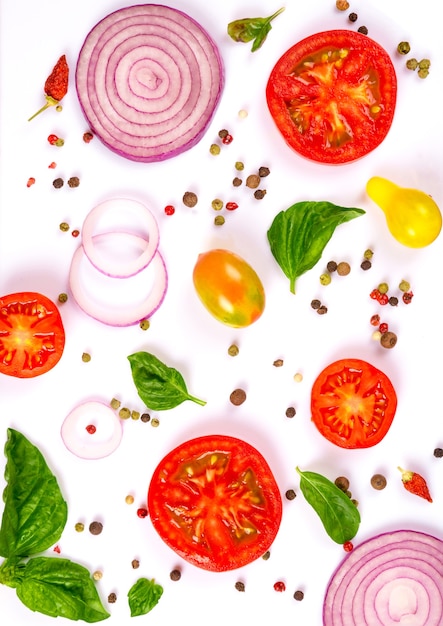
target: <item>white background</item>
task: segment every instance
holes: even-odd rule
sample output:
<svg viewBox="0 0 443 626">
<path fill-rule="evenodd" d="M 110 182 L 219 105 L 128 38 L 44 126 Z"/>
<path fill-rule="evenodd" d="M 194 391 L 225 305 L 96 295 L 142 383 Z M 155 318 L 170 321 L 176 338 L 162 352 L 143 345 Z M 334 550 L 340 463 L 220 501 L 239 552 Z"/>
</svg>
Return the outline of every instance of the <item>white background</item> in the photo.
<svg viewBox="0 0 443 626">
<path fill-rule="evenodd" d="M 125 595 L 138 576 L 153 578 L 164 587 L 164 596 L 147 619 L 159 626 L 205 620 L 213 626 L 270 621 L 281 625 L 320 624 L 323 597 L 329 577 L 344 556 L 343 548 L 329 540 L 316 515 L 300 494 L 295 465 L 329 476 L 348 475 L 363 519 L 355 544 L 383 531 L 404 528 L 423 530 L 443 538 L 443 460 L 433 458 L 433 448 L 443 444 L 441 397 L 441 279 L 442 239 L 421 251 L 402 247 L 388 232 L 382 212 L 365 194 L 365 182 L 375 174 L 427 192 L 443 207 L 441 164 L 443 160 L 441 100 L 442 50 L 441 26 L 433 0 L 390 2 L 354 1 L 349 8 L 359 14 L 357 25 L 351 25 L 331 0 L 287 2 L 262 49 L 252 54 L 249 44 L 236 44 L 226 35 L 226 25 L 235 18 L 270 15 L 283 4 L 274 0 L 228 1 L 208 4 L 206 0 L 176 0 L 170 5 L 187 12 L 204 26 L 221 49 L 227 81 L 220 105 L 204 139 L 190 152 L 160 164 L 138 164 L 120 159 L 95 140 L 86 146 L 81 137 L 88 128 L 77 101 L 73 79 L 77 56 L 87 32 L 104 16 L 124 5 L 109 1 L 67 3 L 62 0 L 1 1 L 0 292 L 39 291 L 53 299 L 66 290 L 71 256 L 80 242 L 57 228 L 62 220 L 79 229 L 89 210 L 104 199 L 124 195 L 145 202 L 159 219 L 161 249 L 171 278 L 167 297 L 145 333 L 137 326 L 116 330 L 88 318 L 71 299 L 61 309 L 67 342 L 61 362 L 50 372 L 31 381 L 0 377 L 0 420 L 5 440 L 8 426 L 20 430 L 39 447 L 59 479 L 70 510 L 67 526 L 59 543 L 63 555 L 104 574 L 97 586 L 106 607 L 108 593 L 117 592 L 117 602 L 109 607 L 112 621 L 122 626 L 132 623 Z M 213 575 L 182 562 L 158 538 L 147 519 L 139 520 L 135 510 L 144 504 L 151 473 L 164 454 L 186 438 L 219 432 L 244 438 L 265 454 L 282 492 L 294 487 L 299 496 L 292 502 L 285 500 L 282 524 L 268 562 L 261 559 L 239 571 Z M 356 28 L 361 24 L 391 55 L 398 74 L 398 103 L 391 131 L 381 146 L 359 162 L 335 168 L 304 161 L 284 144 L 268 114 L 264 93 L 267 77 L 282 52 L 306 35 L 331 28 Z M 66 414 L 82 400 L 119 398 L 130 408 L 145 410 L 135 391 L 126 356 L 138 350 L 149 350 L 182 372 L 191 393 L 207 400 L 205 408 L 188 402 L 158 415 L 160 428 L 133 421 L 125 422 L 122 444 L 112 456 L 98 461 L 81 461 L 65 449 L 59 431 Z M 339 449 L 322 438 L 309 419 L 310 386 L 323 367 L 340 357 L 364 358 L 388 373 L 398 393 L 398 411 L 388 436 L 374 448 L 356 452 Z M 365 209 L 366 215 L 338 228 L 317 267 L 299 279 L 295 297 L 270 252 L 265 235 L 275 214 L 300 200 L 324 200 Z M 192 270 L 199 251 L 222 246 L 244 256 L 261 276 L 268 303 L 261 319 L 248 329 L 233 330 L 212 319 L 197 299 L 192 283 Z M 387 307 L 380 313 L 399 337 L 395 350 L 384 350 L 371 337 L 370 316 L 379 310 L 367 294 L 382 281 L 390 283 L 393 294 L 402 278 L 409 280 L 415 295 L 410 306 Z M 70 87 L 62 113 L 46 112 L 29 124 L 26 119 L 42 104 L 41 90 L 49 70 L 64 52 L 71 67 Z M 46 626 L 54 620 L 23 608 L 12 588 L 0 588 L 2 624 Z M 245 187 L 231 188 L 236 160 L 245 162 L 245 173 L 253 173 L 263 164 L 271 168 L 265 199 L 257 202 Z M 434 500 L 433 505 L 409 494 L 402 488 L 398 464 L 426 475 Z M 405 59 L 394 52 L 400 40 L 410 40 L 412 57 L 432 59 L 431 72 L 425 81 L 404 67 Z M 322 288 L 318 279 L 329 259 L 349 261 L 352 273 Z M 214 226 L 211 200 L 217 196 L 240 204 L 221 229 Z M 231 130 L 235 140 L 214 158 L 208 149 L 222 127 Z M 89 522 L 101 518 L 105 529 L 99 537 L 74 531 L 76 521 Z M 53 178 L 79 176 L 80 188 L 53 189 Z M 238 386 L 247 390 L 247 401 L 240 407 L 231 406 L 228 395 Z M 382 492 L 373 491 L 369 480 L 376 471 L 385 474 L 389 486 Z M 183 206 L 180 199 L 186 190 L 196 191 L 200 200 L 193 210 Z M 374 249 L 373 269 L 364 273 L 359 267 L 366 247 Z M 328 315 L 318 316 L 309 306 L 315 296 L 328 305 Z M 52 132 L 66 139 L 62 149 L 50 147 L 45 138 Z M 170 582 L 169 573 L 176 566 L 183 568 L 180 582 Z M 278 595 L 272 588 L 277 579 L 286 582 L 287 592 Z M 236 358 L 227 355 L 227 348 L 235 341 L 241 350 Z M 177 206 L 175 215 L 167 218 L 162 209 L 167 203 Z M 247 585 L 244 595 L 233 589 L 238 579 Z M 306 592 L 302 603 L 292 599 L 297 588 Z M 297 407 L 294 419 L 284 417 L 287 406 Z M 134 494 L 134 506 L 124 504 L 128 493 Z M 90 363 L 82 363 L 82 352 L 91 353 Z M 29 176 L 37 178 L 34 187 L 25 187 Z M 285 361 L 280 369 L 271 364 L 279 357 Z M 141 560 L 138 571 L 131 568 L 133 558 Z M 302 383 L 293 382 L 297 371 L 303 374 Z M 240 109 L 249 111 L 246 120 L 238 117 Z M 57 161 L 57 170 L 47 169 L 50 161 Z"/>
</svg>

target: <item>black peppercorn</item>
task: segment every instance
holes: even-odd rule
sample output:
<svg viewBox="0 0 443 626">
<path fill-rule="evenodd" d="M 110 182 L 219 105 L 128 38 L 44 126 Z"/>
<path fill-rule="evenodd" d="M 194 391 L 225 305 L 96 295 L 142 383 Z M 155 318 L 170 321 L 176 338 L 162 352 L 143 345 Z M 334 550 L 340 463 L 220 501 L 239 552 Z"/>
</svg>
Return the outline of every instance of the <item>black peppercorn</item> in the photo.
<svg viewBox="0 0 443 626">
<path fill-rule="evenodd" d="M 358 15 L 356 13 L 352 12 L 353 13 L 350 13 L 348 17 L 349 17 L 349 21 L 354 22 L 356 22 L 358 18 Z"/>
<path fill-rule="evenodd" d="M 53 181 L 52 185 L 53 183 L 54 188 L 58 189 L 64 186 L 64 182 L 62 178 L 57 178 Z"/>
</svg>

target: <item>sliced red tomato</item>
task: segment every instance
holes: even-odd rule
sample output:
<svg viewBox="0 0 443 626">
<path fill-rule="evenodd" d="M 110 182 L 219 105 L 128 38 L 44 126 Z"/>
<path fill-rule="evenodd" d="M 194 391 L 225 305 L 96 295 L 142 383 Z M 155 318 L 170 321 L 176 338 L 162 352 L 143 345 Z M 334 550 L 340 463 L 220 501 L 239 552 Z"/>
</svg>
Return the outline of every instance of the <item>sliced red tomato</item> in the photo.
<svg viewBox="0 0 443 626">
<path fill-rule="evenodd" d="M 394 67 L 388 53 L 376 42 L 359 32 L 347 30 L 332 30 L 312 35 L 295 44 L 278 60 L 270 75 L 266 90 L 267 103 L 271 114 L 279 130 L 286 141 L 293 149 L 305 157 L 318 162 L 333 164 L 341 164 L 353 161 L 369 153 L 383 141 L 391 126 L 396 105 L 397 81 Z"/>
<path fill-rule="evenodd" d="M 251 445 L 241 440 L 229 436 L 214 435 L 201 437 L 185 442 L 170 452 L 158 465 L 151 480 L 148 495 L 148 510 L 153 526 L 165 543 L 184 559 L 200 568 L 217 572 L 231 570 L 245 565 L 260 557 L 267 551 L 274 540 L 280 525 L 282 513 L 282 503 L 279 490 L 271 470 L 263 456 Z"/>
<path fill-rule="evenodd" d="M 378 369 L 365 361 L 357 359 L 343 359 L 328 365 L 315 380 L 312 390 L 311 403 L 312 420 L 321 434 L 327 439 L 338 446 L 350 449 L 371 447 L 380 442 L 388 432 L 396 412 L 397 398 L 395 390 L 388 376 Z"/>
<path fill-rule="evenodd" d="M 45 373 L 54 367 L 61 358 L 65 343 L 65 333 L 61 317 L 57 307 L 50 299 L 40 293 L 30 292 L 25 292 L 6 295 L 0 298 L 0 372 L 12 376 L 22 378 L 31 378 Z"/>
</svg>

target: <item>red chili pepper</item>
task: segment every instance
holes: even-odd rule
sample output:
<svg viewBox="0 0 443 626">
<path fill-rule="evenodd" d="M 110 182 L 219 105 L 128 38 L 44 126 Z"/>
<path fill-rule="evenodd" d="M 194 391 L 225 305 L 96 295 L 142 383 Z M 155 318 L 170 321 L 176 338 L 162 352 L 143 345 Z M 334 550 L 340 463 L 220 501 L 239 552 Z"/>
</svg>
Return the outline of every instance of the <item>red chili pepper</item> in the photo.
<svg viewBox="0 0 443 626">
<path fill-rule="evenodd" d="M 46 104 L 27 120 L 30 121 L 39 114 L 51 106 L 57 105 L 63 98 L 66 94 L 68 90 L 69 69 L 65 55 L 62 55 L 57 62 L 48 78 L 46 79 L 44 88 Z"/>
<path fill-rule="evenodd" d="M 402 474 L 402 481 L 405 488 L 407 490 L 411 493 L 425 499 L 429 502 L 433 501 L 431 496 L 426 482 L 424 478 L 419 474 L 415 472 L 404 470 L 400 467 L 397 467 Z"/>
</svg>

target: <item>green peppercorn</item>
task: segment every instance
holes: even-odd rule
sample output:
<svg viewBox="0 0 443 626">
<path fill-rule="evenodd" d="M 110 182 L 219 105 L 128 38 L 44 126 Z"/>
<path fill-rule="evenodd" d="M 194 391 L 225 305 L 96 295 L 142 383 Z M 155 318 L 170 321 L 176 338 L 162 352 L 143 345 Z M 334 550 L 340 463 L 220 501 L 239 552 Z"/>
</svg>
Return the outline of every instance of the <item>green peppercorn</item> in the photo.
<svg viewBox="0 0 443 626">
<path fill-rule="evenodd" d="M 402 280 L 399 284 L 399 288 L 401 292 L 408 292 L 410 289 L 410 283 L 406 280 Z"/>
<path fill-rule="evenodd" d="M 422 69 L 420 68 L 417 73 L 419 77 L 419 78 L 423 79 L 427 77 L 429 74 L 429 70 L 427 69 Z"/>
<path fill-rule="evenodd" d="M 152 418 L 151 422 L 151 426 L 155 428 L 159 427 L 160 423 L 160 420 L 157 418 Z"/>
<path fill-rule="evenodd" d="M 69 224 L 65 222 L 61 222 L 63 223 L 60 223 L 59 227 L 62 232 L 68 232 L 70 228 Z"/>
<path fill-rule="evenodd" d="M 240 161 L 237 161 L 235 164 L 235 169 L 238 171 L 243 171 L 244 169 L 244 163 Z"/>
<path fill-rule="evenodd" d="M 389 288 L 388 284 L 385 282 L 378 284 L 378 290 L 381 294 L 385 294 L 388 292 Z"/>
<path fill-rule="evenodd" d="M 239 349 L 237 345 L 233 344 L 228 348 L 228 354 L 231 356 L 237 356 L 239 353 Z"/>
<path fill-rule="evenodd" d="M 363 255 L 365 259 L 372 259 L 374 253 L 373 252 L 371 249 L 367 249 L 366 251 L 365 249 L 364 255 Z"/>
<path fill-rule="evenodd" d="M 131 413 L 131 418 L 135 421 L 139 419 L 140 417 L 140 413 L 138 411 L 134 410 L 132 410 Z"/>
<path fill-rule="evenodd" d="M 147 319 L 145 319 L 140 321 L 139 326 L 142 330 L 148 330 L 150 327 L 150 321 Z"/>
<path fill-rule="evenodd" d="M 223 207 L 223 202 L 221 199 L 217 198 L 213 200 L 211 204 L 212 208 L 217 211 L 221 210 Z"/>
<path fill-rule="evenodd" d="M 113 410 L 117 410 L 120 408 L 121 404 L 121 403 L 118 399 L 114 398 L 111 399 L 110 405 Z"/>
<path fill-rule="evenodd" d="M 410 44 L 407 42 L 403 41 L 398 44 L 397 49 L 398 53 L 404 55 L 409 53 L 410 51 Z"/>
<path fill-rule="evenodd" d="M 214 220 L 214 224 L 217 226 L 220 226 L 224 224 L 225 223 L 225 219 L 224 216 L 220 215 L 218 216 L 216 216 Z"/>
<path fill-rule="evenodd" d="M 418 64 L 419 69 L 429 69 L 431 65 L 431 63 L 429 59 L 422 59 Z"/>
<path fill-rule="evenodd" d="M 82 361 L 86 363 L 86 362 L 90 362 L 91 358 L 91 355 L 85 352 L 82 355 Z"/>
<path fill-rule="evenodd" d="M 331 282 L 331 275 L 328 273 L 322 273 L 320 276 L 320 283 L 325 286 L 330 284 Z"/>
<path fill-rule="evenodd" d="M 407 60 L 406 65 L 407 69 L 414 71 L 416 70 L 418 66 L 418 61 L 414 58 L 412 58 Z"/>
<path fill-rule="evenodd" d="M 84 530 L 84 524 L 80 522 L 78 522 L 75 524 L 75 528 L 76 532 L 83 532 Z"/>
<path fill-rule="evenodd" d="M 221 150 L 220 146 L 218 144 L 212 143 L 209 150 L 211 155 L 219 155 Z"/>
<path fill-rule="evenodd" d="M 129 418 L 131 414 L 130 410 L 126 407 L 122 407 L 119 411 L 119 417 L 122 419 L 127 419 Z"/>
<path fill-rule="evenodd" d="M 58 301 L 61 303 L 63 303 L 67 302 L 68 298 L 68 295 L 65 293 L 60 293 L 58 297 Z"/>
</svg>

